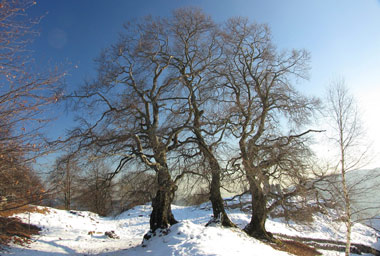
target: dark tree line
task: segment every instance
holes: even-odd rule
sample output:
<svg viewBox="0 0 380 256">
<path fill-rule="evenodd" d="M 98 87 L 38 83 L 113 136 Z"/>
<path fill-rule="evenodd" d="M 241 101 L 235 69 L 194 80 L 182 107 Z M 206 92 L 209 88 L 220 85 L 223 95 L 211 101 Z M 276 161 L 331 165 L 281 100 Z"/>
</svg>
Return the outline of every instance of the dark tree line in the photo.
<svg viewBox="0 0 380 256">
<path fill-rule="evenodd" d="M 55 168 L 51 171 L 47 181 L 54 192 L 48 200 L 46 200 L 46 204 L 53 207 L 62 208 L 66 210 L 88 210 L 103 216 L 107 216 L 113 214 L 122 212 L 132 208 L 137 205 L 145 204 L 154 198 L 154 194 L 157 190 L 154 176 L 149 169 L 141 170 L 136 167 L 135 172 L 128 172 L 123 175 L 116 181 L 109 178 L 109 174 L 113 171 L 110 168 L 110 163 L 103 159 L 93 159 L 86 157 L 68 153 L 58 158 L 54 164 Z"/>
</svg>

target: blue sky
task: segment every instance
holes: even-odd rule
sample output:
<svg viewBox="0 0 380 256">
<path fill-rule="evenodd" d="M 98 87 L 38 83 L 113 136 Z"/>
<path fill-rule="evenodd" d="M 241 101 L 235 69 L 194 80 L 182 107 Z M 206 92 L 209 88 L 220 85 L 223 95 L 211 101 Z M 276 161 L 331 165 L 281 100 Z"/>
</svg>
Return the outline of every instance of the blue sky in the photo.
<svg viewBox="0 0 380 256">
<path fill-rule="evenodd" d="M 115 42 L 124 22 L 146 15 L 161 16 L 169 15 L 173 9 L 183 6 L 196 6 L 201 8 L 219 22 L 235 16 L 247 17 L 252 21 L 270 24 L 275 44 L 281 49 L 304 48 L 312 54 L 310 81 L 304 81 L 297 86 L 300 90 L 309 95 L 322 96 L 330 82 L 338 77 L 344 77 L 347 85 L 358 101 L 363 112 L 363 120 L 368 130 L 368 134 L 373 143 L 376 152 L 380 152 L 379 117 L 380 104 L 378 99 L 380 95 L 380 2 L 376 0 L 258 0 L 128 0 L 37 0 L 37 5 L 30 9 L 30 16 L 45 15 L 39 26 L 40 35 L 32 45 L 37 63 L 71 63 L 70 73 L 66 81 L 69 89 L 73 89 L 81 85 L 85 78 L 91 78 L 94 74 L 93 59 L 97 57 L 101 50 Z M 57 120 L 52 129 L 60 132 L 70 127 L 70 116 Z"/>
</svg>

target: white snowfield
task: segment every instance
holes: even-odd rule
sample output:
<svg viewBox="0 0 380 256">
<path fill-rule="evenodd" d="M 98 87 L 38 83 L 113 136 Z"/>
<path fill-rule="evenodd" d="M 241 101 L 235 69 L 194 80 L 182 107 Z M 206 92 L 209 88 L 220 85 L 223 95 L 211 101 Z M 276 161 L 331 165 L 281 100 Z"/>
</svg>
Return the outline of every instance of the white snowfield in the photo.
<svg viewBox="0 0 380 256">
<path fill-rule="evenodd" d="M 291 255 L 285 252 L 275 250 L 270 246 L 248 236 L 238 229 L 229 229 L 216 226 L 204 227 L 212 213 L 211 209 L 202 207 L 188 207 L 172 206 L 174 215 L 181 223 L 171 226 L 169 234 L 154 237 L 147 242 L 146 246 L 142 246 L 142 238 L 149 228 L 149 215 L 152 207 L 144 204 L 115 217 L 100 217 L 96 214 L 84 211 L 65 211 L 51 208 L 49 214 L 31 213 L 29 222 L 42 228 L 41 234 L 34 237 L 34 242 L 26 247 L 14 245 L 5 252 L 0 252 L 1 255 L 37 256 L 58 255 L 109 255 L 132 256 L 136 255 L 151 256 L 197 256 L 269 255 L 274 256 Z M 291 223 L 287 225 L 280 219 L 268 219 L 267 224 L 267 229 L 272 232 L 298 236 L 338 240 L 344 241 L 344 226 L 326 216 L 315 216 L 315 220 L 311 227 Z M 352 242 L 361 243 L 379 249 L 380 245 L 377 241 L 376 233 L 373 229 L 357 223 L 353 229 Z M 248 223 L 250 216 L 236 209 L 228 212 L 232 221 L 242 228 Z M 343 255 L 345 254 L 332 251 L 320 251 L 325 255 Z M 104 234 L 113 231 L 120 239 L 110 238 Z M 29 218 L 28 214 L 18 214 L 27 223 Z"/>
</svg>

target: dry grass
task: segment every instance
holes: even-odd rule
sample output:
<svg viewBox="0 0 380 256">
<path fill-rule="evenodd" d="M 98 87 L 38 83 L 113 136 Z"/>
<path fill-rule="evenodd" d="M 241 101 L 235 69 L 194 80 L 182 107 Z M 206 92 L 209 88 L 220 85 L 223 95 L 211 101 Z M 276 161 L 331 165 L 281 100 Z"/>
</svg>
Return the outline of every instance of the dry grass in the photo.
<svg viewBox="0 0 380 256">
<path fill-rule="evenodd" d="M 37 226 L 31 225 L 24 223 L 19 219 L 14 217 L 0 217 L 0 246 L 6 246 L 11 242 L 24 245 L 29 243 L 32 235 L 37 235 L 41 229 Z"/>
<path fill-rule="evenodd" d="M 273 248 L 278 250 L 288 252 L 295 255 L 302 256 L 314 256 L 321 255 L 321 253 L 316 250 L 316 249 L 304 244 L 300 242 L 288 240 L 280 240 L 281 243 L 271 245 Z"/>
<path fill-rule="evenodd" d="M 17 217 L 9 217 L 15 214 L 29 212 L 36 212 L 44 214 L 48 213 L 50 209 L 43 207 L 44 208 L 33 206 L 24 206 L 22 207 L 5 211 L 0 211 L 0 250 L 11 243 L 11 242 L 22 245 L 29 244 L 32 235 L 37 235 L 41 229 L 37 226 L 24 223 Z"/>
<path fill-rule="evenodd" d="M 15 209 L 0 211 L 0 217 L 9 217 L 14 215 L 15 214 L 23 213 L 28 212 L 35 212 L 43 214 L 49 213 L 49 209 L 45 207 L 38 207 L 31 205 L 24 205 L 26 206 L 16 207 Z M 8 208 L 13 208 L 11 207 L 10 207 Z"/>
</svg>

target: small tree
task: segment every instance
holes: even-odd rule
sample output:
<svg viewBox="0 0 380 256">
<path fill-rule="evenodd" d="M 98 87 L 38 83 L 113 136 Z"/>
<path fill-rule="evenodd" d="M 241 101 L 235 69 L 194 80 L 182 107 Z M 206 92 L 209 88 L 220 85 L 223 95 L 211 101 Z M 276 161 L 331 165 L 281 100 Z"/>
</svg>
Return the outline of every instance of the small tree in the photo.
<svg viewBox="0 0 380 256">
<path fill-rule="evenodd" d="M 98 159 L 96 160 L 85 160 L 85 166 L 81 167 L 84 168 L 83 173 L 78 180 L 81 185 L 77 187 L 77 193 L 73 201 L 77 204 L 77 207 L 85 209 L 96 213 L 102 216 L 106 216 L 110 214 L 113 210 L 112 196 L 113 192 L 113 182 L 108 179 L 108 175 L 110 171 L 106 166 L 104 162 Z"/>
<path fill-rule="evenodd" d="M 78 165 L 78 159 L 76 159 L 75 155 L 68 153 L 56 159 L 56 162 L 54 168 L 49 177 L 49 181 L 54 189 L 58 194 L 58 199 L 62 198 L 65 210 L 70 210 L 72 205 L 72 200 L 75 196 L 75 194 L 78 190 L 78 187 L 81 185 L 79 181 L 80 173 L 81 171 Z"/>
<path fill-rule="evenodd" d="M 342 209 L 343 217 L 342 219 L 346 227 L 346 244 L 345 255 L 348 256 L 350 253 L 351 237 L 351 230 L 353 223 L 353 207 L 352 203 L 354 194 L 353 187 L 349 182 L 347 178 L 347 172 L 363 167 L 368 150 L 368 147 L 363 144 L 363 129 L 360 122 L 358 109 L 353 98 L 347 89 L 343 80 L 331 84 L 326 101 L 327 102 L 326 115 L 330 121 L 331 132 L 330 139 L 337 147 L 339 157 L 334 169 L 335 173 L 339 173 L 339 180 L 340 185 L 337 190 L 343 192 L 336 195 L 341 199 L 335 201 Z M 357 179 L 353 182 L 357 184 L 361 181 Z"/>
<path fill-rule="evenodd" d="M 15 209 L 30 203 L 37 203 L 41 201 L 45 193 L 45 188 L 42 182 L 32 169 L 29 163 L 25 163 L 25 158 L 17 154 L 13 151 L 3 156 L 0 162 L 0 198 L 4 200 L 0 206 L 0 211 Z"/>
</svg>

